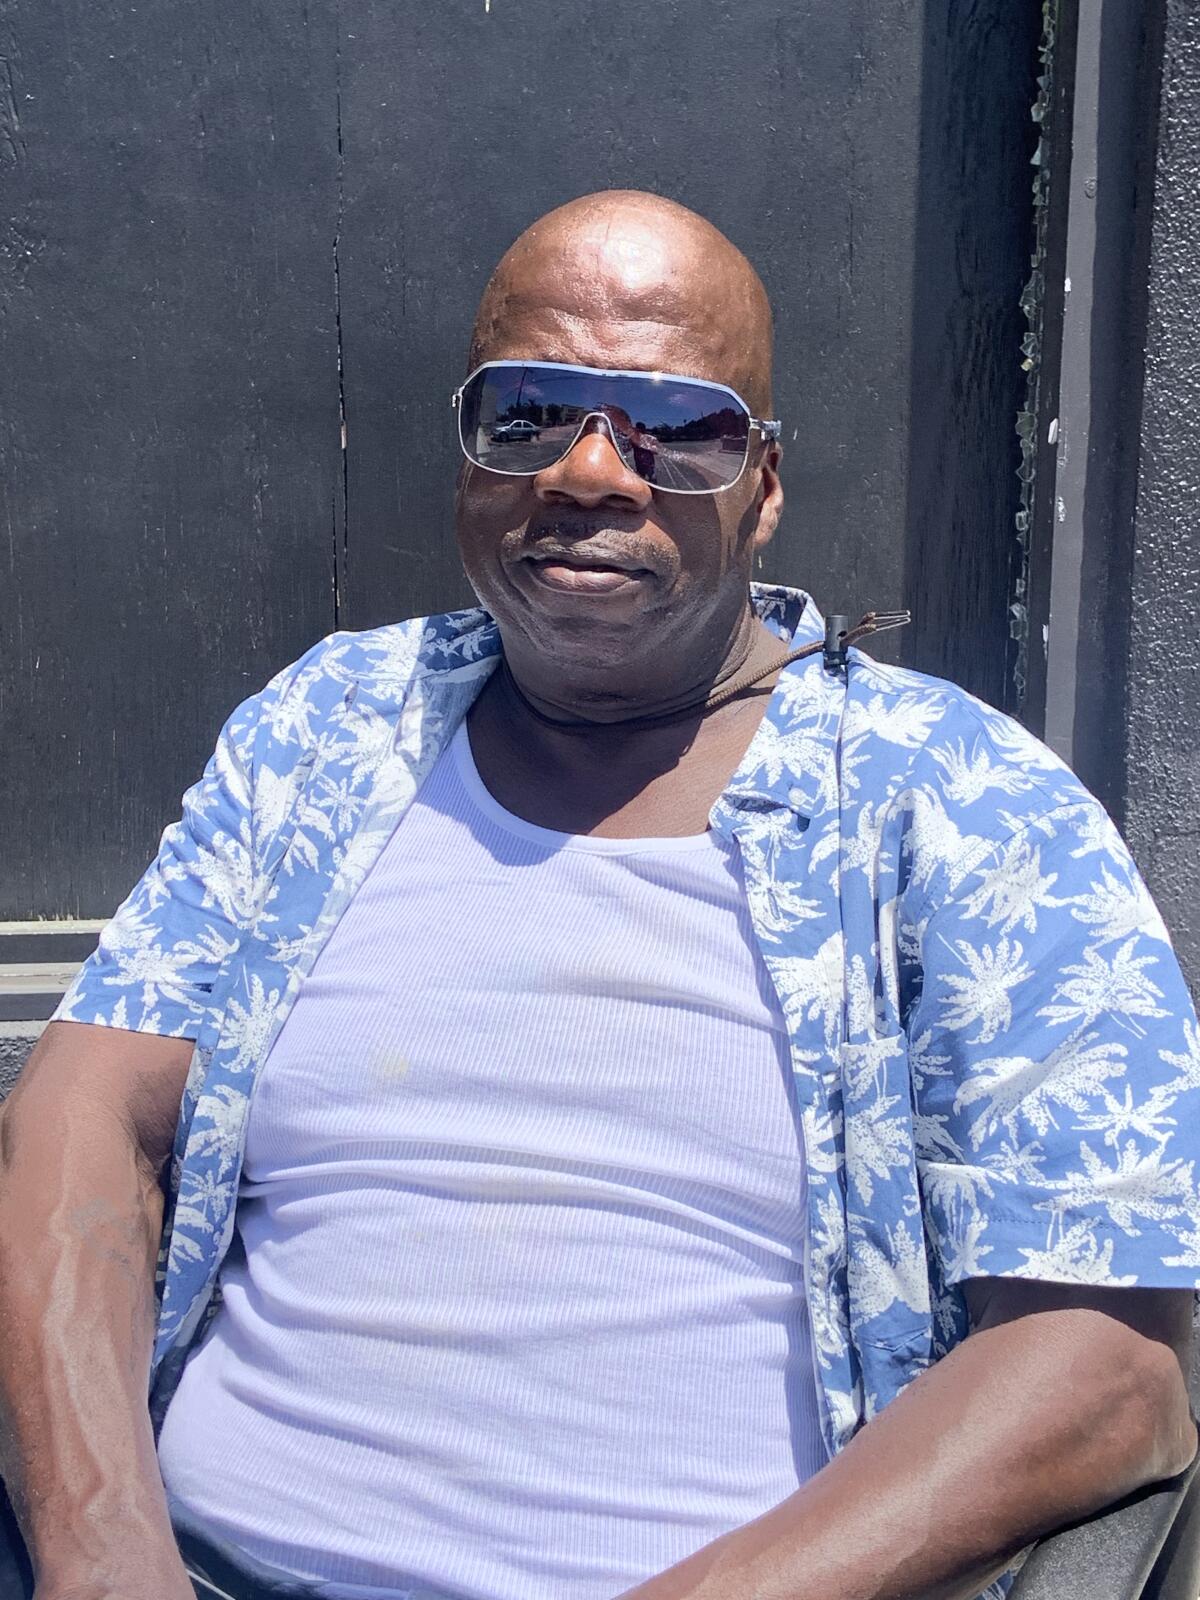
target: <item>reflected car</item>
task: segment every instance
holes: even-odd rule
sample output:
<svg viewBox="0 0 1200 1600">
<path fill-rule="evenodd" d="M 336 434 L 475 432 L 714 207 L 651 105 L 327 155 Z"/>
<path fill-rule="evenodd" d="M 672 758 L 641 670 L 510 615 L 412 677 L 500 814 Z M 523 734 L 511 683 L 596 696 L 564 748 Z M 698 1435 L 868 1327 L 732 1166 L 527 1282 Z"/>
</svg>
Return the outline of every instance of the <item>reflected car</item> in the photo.
<svg viewBox="0 0 1200 1600">
<path fill-rule="evenodd" d="M 505 423 L 497 424 L 490 432 L 490 441 L 499 443 L 537 440 L 540 436 L 541 429 L 534 423 L 526 419 L 515 419 Z"/>
</svg>

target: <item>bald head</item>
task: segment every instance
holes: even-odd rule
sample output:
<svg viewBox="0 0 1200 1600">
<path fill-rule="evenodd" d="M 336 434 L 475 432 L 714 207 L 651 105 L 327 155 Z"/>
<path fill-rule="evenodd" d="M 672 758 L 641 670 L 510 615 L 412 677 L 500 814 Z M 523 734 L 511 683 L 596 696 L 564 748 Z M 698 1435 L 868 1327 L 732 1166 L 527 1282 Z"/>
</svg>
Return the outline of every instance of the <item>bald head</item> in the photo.
<svg viewBox="0 0 1200 1600">
<path fill-rule="evenodd" d="M 470 366 L 492 359 L 528 358 L 578 362 L 587 365 L 673 371 L 729 384 L 742 394 L 759 417 L 771 413 L 771 312 L 765 289 L 746 257 L 706 219 L 673 201 L 639 191 L 615 190 L 579 197 L 534 222 L 505 253 L 484 290 L 472 337 Z"/>
</svg>

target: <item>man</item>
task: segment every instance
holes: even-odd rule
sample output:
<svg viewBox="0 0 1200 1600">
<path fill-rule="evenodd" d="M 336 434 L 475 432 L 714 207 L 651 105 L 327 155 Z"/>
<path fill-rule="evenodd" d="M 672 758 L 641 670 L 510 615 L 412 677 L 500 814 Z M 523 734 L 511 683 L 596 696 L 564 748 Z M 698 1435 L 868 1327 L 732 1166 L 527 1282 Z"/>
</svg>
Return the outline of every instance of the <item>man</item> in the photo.
<svg viewBox="0 0 1200 1600">
<path fill-rule="evenodd" d="M 668 201 L 626 191 L 587 197 L 546 216 L 516 242 L 484 291 L 459 407 L 458 529 L 465 569 L 485 609 L 325 640 L 234 714 L 203 780 L 48 1029 L 4 1116 L 2 1373 L 11 1435 L 5 1468 L 47 1599 L 183 1600 L 187 1562 L 225 1592 L 507 1600 L 721 1600 L 1000 1595 L 1011 1563 L 1041 1533 L 1188 1466 L 1196 1446 L 1182 1374 L 1200 1238 L 1194 1172 L 1200 1068 L 1194 1018 L 1161 923 L 1106 816 L 1056 759 L 1014 725 L 951 686 L 851 656 L 825 662 L 812 601 L 748 581 L 782 510 L 766 294 L 746 259 L 705 221 Z M 156 1316 L 151 1291 L 165 1166 L 181 1097 Z M 612 417 L 622 413 L 656 439 L 653 485 Z M 144 1396 L 152 1356 L 158 1452 Z"/>
</svg>

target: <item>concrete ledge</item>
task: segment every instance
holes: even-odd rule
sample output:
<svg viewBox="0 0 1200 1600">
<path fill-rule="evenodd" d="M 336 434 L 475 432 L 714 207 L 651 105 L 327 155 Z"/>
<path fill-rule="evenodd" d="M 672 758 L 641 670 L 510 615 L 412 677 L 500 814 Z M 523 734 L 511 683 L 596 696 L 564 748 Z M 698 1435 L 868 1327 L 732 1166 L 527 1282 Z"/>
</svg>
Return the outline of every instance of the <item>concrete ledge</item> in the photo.
<svg viewBox="0 0 1200 1600">
<path fill-rule="evenodd" d="M 25 1061 L 45 1026 L 43 1021 L 0 1022 L 0 1101 L 10 1092 Z"/>
</svg>

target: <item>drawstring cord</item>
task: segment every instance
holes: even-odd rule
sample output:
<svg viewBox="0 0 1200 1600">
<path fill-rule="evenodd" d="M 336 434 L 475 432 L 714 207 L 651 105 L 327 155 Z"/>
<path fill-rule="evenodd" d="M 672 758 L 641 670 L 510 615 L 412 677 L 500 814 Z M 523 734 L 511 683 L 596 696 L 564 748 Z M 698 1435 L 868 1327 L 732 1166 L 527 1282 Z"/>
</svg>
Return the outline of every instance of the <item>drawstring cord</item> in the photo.
<svg viewBox="0 0 1200 1600">
<path fill-rule="evenodd" d="M 561 719 L 550 716 L 529 701 L 511 673 L 506 660 L 502 656 L 501 669 L 507 688 L 535 720 L 560 731 L 594 731 L 599 727 L 639 728 L 665 724 L 715 709 L 733 700 L 762 680 L 791 664 L 821 651 L 826 671 L 837 672 L 847 666 L 847 650 L 861 638 L 910 623 L 911 614 L 907 609 L 888 612 L 867 611 L 853 628 L 848 628 L 846 616 L 835 614 L 827 619 L 824 637 L 784 654 L 761 668 L 744 671 L 703 701 L 658 714 L 624 719 L 612 724 L 600 724 L 584 719 Z"/>
<path fill-rule="evenodd" d="M 797 661 L 822 651 L 826 670 L 833 672 L 846 667 L 848 648 L 862 638 L 874 633 L 906 625 L 912 618 L 908 609 L 890 612 L 868 611 L 853 628 L 847 628 L 847 617 L 836 614 L 827 618 L 824 639 L 813 642 L 785 654 L 774 662 L 744 678 L 736 678 L 728 685 L 705 701 L 702 709 L 707 710 L 717 707 L 736 697 L 763 678 Z"/>
</svg>

